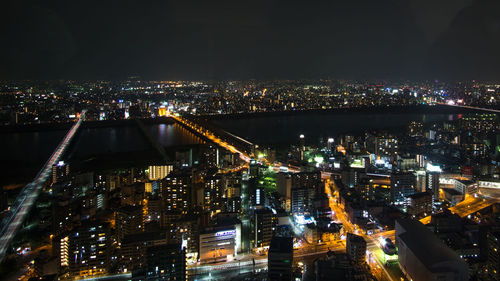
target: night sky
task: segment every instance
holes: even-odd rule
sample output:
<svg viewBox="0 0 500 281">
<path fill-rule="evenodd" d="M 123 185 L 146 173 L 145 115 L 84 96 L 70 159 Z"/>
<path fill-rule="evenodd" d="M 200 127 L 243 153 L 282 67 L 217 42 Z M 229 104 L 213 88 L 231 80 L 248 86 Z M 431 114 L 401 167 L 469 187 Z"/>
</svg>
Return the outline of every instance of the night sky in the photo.
<svg viewBox="0 0 500 281">
<path fill-rule="evenodd" d="M 275 0 L 231 1 L 90 0 L 82 1 L 74 0 L 42 1 L 4 0 L 0 5 L 0 79 L 121 79 L 131 76 L 139 76 L 145 79 L 284 79 L 317 78 L 380 79 L 461 79 L 500 80 L 500 1 L 488 0 L 406 0 L 280 1 Z"/>
</svg>

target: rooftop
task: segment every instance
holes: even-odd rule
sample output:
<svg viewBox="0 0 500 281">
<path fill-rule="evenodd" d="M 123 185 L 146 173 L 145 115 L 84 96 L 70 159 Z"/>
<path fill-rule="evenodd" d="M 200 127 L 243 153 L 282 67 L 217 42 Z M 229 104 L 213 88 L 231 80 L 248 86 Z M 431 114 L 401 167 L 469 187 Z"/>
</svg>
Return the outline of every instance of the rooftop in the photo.
<svg viewBox="0 0 500 281">
<path fill-rule="evenodd" d="M 272 238 L 269 250 L 269 252 L 282 253 L 293 253 L 293 238 L 291 237 L 276 237 L 276 236 Z"/>
<path fill-rule="evenodd" d="M 428 270 L 432 272 L 438 272 L 446 264 L 459 264 L 460 267 L 467 268 L 467 264 L 458 255 L 458 254 L 448 247 L 435 235 L 422 224 L 418 221 L 409 219 L 397 219 L 396 224 L 402 227 L 396 227 L 396 236 L 402 240 L 418 259 L 419 261 L 423 263 Z"/>
</svg>

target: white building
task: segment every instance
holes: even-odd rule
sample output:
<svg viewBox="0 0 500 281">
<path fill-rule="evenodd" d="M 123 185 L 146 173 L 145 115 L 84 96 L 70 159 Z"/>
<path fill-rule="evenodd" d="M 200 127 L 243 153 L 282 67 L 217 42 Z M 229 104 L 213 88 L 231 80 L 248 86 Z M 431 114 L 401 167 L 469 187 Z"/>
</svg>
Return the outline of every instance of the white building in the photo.
<svg viewBox="0 0 500 281">
<path fill-rule="evenodd" d="M 222 261 L 234 258 L 237 254 L 237 250 L 241 242 L 236 240 L 241 240 L 241 233 L 238 233 L 238 229 L 234 226 L 225 226 L 223 227 L 214 227 L 206 229 L 200 233 L 199 242 L 200 240 L 199 258 L 201 263 L 208 262 Z"/>
</svg>

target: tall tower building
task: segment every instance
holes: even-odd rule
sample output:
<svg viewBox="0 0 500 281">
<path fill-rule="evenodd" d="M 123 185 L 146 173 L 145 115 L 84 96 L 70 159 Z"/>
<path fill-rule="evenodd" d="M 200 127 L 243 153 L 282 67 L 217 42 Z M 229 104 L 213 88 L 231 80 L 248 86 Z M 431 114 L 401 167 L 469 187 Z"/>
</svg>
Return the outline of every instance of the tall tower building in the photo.
<svg viewBox="0 0 500 281">
<path fill-rule="evenodd" d="M 61 275 L 62 276 L 66 275 L 71 278 L 85 278 L 93 276 L 98 276 L 105 275 L 109 269 L 111 246 L 111 235 L 109 223 L 84 222 L 80 227 L 75 229 L 67 235 L 61 236 L 58 240 L 58 245 Z"/>
<path fill-rule="evenodd" d="M 439 181 L 441 170 L 440 166 L 435 166 L 428 163 L 426 169 L 426 191 L 431 193 L 433 197 L 433 201 L 435 202 L 439 201 Z"/>
<path fill-rule="evenodd" d="M 186 213 L 193 204 L 191 202 L 195 200 L 192 197 L 193 193 L 192 178 L 190 171 L 182 171 L 174 170 L 165 178 L 160 182 L 160 195 L 164 202 L 166 211 L 178 211 L 184 213 Z"/>
<path fill-rule="evenodd" d="M 69 164 L 68 164 L 63 161 L 59 161 L 57 164 L 52 166 L 52 181 L 53 183 L 57 183 L 59 181 L 63 178 L 69 175 L 70 171 L 70 167 Z"/>
</svg>

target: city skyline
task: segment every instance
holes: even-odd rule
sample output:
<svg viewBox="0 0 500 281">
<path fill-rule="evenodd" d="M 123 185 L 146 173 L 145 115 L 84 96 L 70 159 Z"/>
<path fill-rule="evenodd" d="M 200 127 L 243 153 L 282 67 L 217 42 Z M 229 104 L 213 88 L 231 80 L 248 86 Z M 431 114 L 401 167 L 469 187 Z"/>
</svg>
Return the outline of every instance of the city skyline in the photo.
<svg viewBox="0 0 500 281">
<path fill-rule="evenodd" d="M 63 1 L 20 0 L 0 3 L 0 198 L 0 281 L 211 281 L 426 281 L 430 280 L 479 281 L 500 280 L 500 28 L 500 0 L 378 0 L 327 1 L 267 0 L 243 1 L 110 0 Z"/>
</svg>

